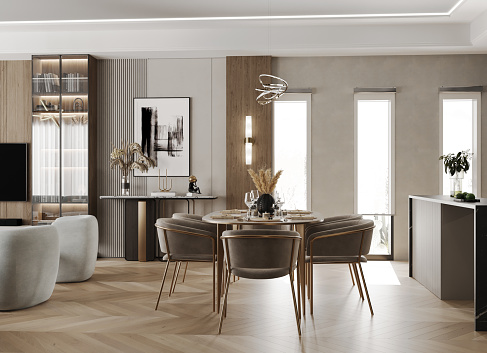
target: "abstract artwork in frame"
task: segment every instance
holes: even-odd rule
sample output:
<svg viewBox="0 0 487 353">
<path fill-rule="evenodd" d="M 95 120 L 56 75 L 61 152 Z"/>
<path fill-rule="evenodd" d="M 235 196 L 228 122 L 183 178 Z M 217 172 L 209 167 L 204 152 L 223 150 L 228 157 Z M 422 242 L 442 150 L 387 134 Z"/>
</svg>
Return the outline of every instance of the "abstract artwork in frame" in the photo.
<svg viewBox="0 0 487 353">
<path fill-rule="evenodd" d="M 173 177 L 182 177 L 190 175 L 190 143 L 189 128 L 190 118 L 189 114 L 190 108 L 189 97 L 183 98 L 134 98 L 134 141 L 140 144 L 145 155 L 153 158 L 156 162 L 156 167 L 149 169 L 148 173 L 143 173 L 138 170 L 134 170 L 134 176 L 158 176 L 159 168 L 161 171 L 161 176 L 165 176 L 167 168 L 167 175 Z"/>
</svg>

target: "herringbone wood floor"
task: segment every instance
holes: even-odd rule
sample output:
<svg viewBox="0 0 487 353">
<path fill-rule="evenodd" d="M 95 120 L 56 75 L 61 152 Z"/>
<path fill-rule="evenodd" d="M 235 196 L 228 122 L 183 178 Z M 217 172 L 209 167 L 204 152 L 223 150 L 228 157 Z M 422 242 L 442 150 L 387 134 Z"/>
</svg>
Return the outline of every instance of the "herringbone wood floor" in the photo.
<svg viewBox="0 0 487 353">
<path fill-rule="evenodd" d="M 441 301 L 414 280 L 407 277 L 407 263 L 376 262 L 363 265 L 376 315 L 371 317 L 366 302 L 361 302 L 357 290 L 352 287 L 347 265 L 317 265 L 315 272 L 315 312 L 312 318 L 308 312 L 302 326 L 303 336 L 299 339 L 295 323 L 288 278 L 261 281 L 241 279 L 230 286 L 228 313 L 221 335 L 217 335 L 218 315 L 211 311 L 211 267 L 207 264 L 190 264 L 185 283 L 179 283 L 174 294 L 169 298 L 164 293 L 158 311 L 153 311 L 165 263 L 156 262 L 140 263 L 116 259 L 104 259 L 98 261 L 94 276 L 87 283 L 57 284 L 51 300 L 32 308 L 11 312 L 0 312 L 0 352 L 234 352 L 483 352 L 487 352 L 487 333 L 474 332 L 472 301 Z"/>
</svg>

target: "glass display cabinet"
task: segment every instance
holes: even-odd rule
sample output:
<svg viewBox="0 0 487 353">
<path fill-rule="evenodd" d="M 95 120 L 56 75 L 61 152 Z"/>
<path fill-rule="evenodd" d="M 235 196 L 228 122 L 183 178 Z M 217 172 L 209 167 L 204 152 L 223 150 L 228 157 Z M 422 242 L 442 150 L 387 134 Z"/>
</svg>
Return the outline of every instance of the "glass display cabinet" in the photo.
<svg viewBox="0 0 487 353">
<path fill-rule="evenodd" d="M 32 218 L 33 225 L 49 224 L 61 216 L 87 214 L 96 214 L 96 60 L 88 55 L 44 55 L 32 57 L 32 203 L 33 207 Z"/>
</svg>

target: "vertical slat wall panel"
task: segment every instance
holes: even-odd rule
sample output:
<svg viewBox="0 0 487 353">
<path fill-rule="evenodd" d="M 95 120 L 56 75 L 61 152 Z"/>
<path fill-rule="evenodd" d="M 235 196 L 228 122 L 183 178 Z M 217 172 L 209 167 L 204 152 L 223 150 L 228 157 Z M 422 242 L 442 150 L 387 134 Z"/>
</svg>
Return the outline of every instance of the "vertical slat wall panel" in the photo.
<svg viewBox="0 0 487 353">
<path fill-rule="evenodd" d="M 133 142 L 133 99 L 137 97 L 146 97 L 147 91 L 147 59 L 118 59 L 114 60 L 98 60 L 98 164 L 97 168 L 98 188 L 99 195 L 121 195 L 121 175 L 119 170 L 110 170 L 110 154 L 112 150 L 112 143 L 116 146 L 120 146 L 122 140 L 126 142 Z M 98 215 L 100 236 L 99 241 L 99 257 L 124 257 L 124 216 L 123 202 L 119 200 L 98 200 Z M 131 172 L 130 177 L 131 195 L 141 194 L 145 196 L 147 188 L 146 178 L 135 178 Z"/>
</svg>

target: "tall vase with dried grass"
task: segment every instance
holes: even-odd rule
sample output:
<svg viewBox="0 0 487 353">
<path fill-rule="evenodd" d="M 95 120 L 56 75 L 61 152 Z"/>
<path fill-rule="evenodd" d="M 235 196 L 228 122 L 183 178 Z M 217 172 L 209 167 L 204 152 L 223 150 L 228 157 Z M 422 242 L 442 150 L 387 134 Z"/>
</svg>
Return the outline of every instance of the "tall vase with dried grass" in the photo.
<svg viewBox="0 0 487 353">
<path fill-rule="evenodd" d="M 283 171 L 279 170 L 273 177 L 272 172 L 270 168 L 265 170 L 262 168 L 256 172 L 250 168 L 248 171 L 256 187 L 259 191 L 260 195 L 259 199 L 257 201 L 257 209 L 260 215 L 267 213 L 274 214 L 274 205 L 275 201 L 271 194 L 274 190 L 277 184 L 277 182 Z"/>
<path fill-rule="evenodd" d="M 131 169 L 138 169 L 142 172 L 147 172 L 149 168 L 155 167 L 155 161 L 151 158 L 144 155 L 141 146 L 137 143 L 128 143 L 121 141 L 121 148 L 117 148 L 112 144 L 113 149 L 110 155 L 110 166 L 112 170 L 118 166 L 122 173 L 121 188 L 122 192 L 122 196 L 129 196 L 130 185 L 128 175 Z"/>
</svg>

